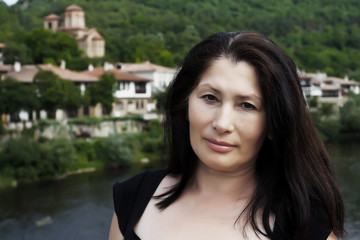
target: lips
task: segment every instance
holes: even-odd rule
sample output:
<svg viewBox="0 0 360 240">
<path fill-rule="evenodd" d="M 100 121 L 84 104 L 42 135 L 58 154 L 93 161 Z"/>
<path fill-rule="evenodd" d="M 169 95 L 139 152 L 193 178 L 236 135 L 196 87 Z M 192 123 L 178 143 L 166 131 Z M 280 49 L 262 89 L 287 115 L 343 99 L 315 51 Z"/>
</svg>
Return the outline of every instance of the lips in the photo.
<svg viewBox="0 0 360 240">
<path fill-rule="evenodd" d="M 230 151 L 237 147 L 237 146 L 226 142 L 220 141 L 218 141 L 214 139 L 209 139 L 205 138 L 207 145 L 213 150 L 217 152 L 225 153 Z"/>
</svg>

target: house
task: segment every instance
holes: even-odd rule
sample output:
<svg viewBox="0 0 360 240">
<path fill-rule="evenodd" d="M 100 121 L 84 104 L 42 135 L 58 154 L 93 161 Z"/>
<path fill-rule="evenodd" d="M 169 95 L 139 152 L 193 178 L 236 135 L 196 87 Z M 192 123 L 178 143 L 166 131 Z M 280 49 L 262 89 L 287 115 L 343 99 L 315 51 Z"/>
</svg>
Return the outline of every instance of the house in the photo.
<svg viewBox="0 0 360 240">
<path fill-rule="evenodd" d="M 352 80 L 349 80 L 347 76 L 344 79 L 336 77 L 329 76 L 325 73 L 315 73 L 317 74 L 300 72 L 299 75 L 300 82 L 305 97 L 308 98 L 314 97 L 318 97 L 319 102 L 323 102 L 332 103 L 339 107 L 343 105 L 347 98 L 348 94 L 352 91 L 356 94 L 360 94 L 360 83 Z"/>
<path fill-rule="evenodd" d="M 84 95 L 88 85 L 94 83 L 98 81 L 98 77 L 86 74 L 79 72 L 72 71 L 65 68 L 65 63 L 63 60 L 60 67 L 49 64 L 39 64 L 38 66 L 40 70 L 46 70 L 51 71 L 62 79 L 70 81 L 80 88 L 81 94 Z M 66 113 L 61 110 L 57 110 L 56 115 L 56 119 L 64 119 L 67 117 L 74 117 L 90 116 L 101 117 L 103 112 L 100 104 L 98 104 L 94 107 L 90 106 L 83 106 L 79 108 L 77 112 L 70 113 Z M 70 114 L 69 116 L 66 114 Z"/>
<path fill-rule="evenodd" d="M 147 78 L 142 77 L 131 74 L 120 69 L 114 68 L 111 64 L 105 63 L 104 67 L 98 67 L 94 68 L 90 65 L 88 70 L 82 73 L 87 74 L 94 76 L 98 78 L 105 73 L 112 73 L 117 81 L 116 90 L 114 94 L 115 102 L 113 106 L 113 110 L 112 115 L 117 117 L 122 116 L 129 114 L 143 114 L 154 111 L 156 108 L 156 104 L 152 97 L 152 80 Z"/>
<path fill-rule="evenodd" d="M 3 65 L 7 67 L 6 72 L 1 78 L 10 77 L 16 80 L 25 84 L 32 84 L 35 76 L 39 71 L 44 70 L 52 71 L 54 73 L 64 80 L 68 80 L 74 82 L 81 90 L 82 94 L 84 94 L 85 89 L 88 84 L 98 81 L 98 78 L 88 75 L 68 70 L 64 68 L 60 67 L 52 66 L 51 64 L 23 65 L 17 60 L 13 65 Z M 20 120 L 25 121 L 32 119 L 46 119 L 48 114 L 44 111 L 40 111 L 40 115 L 36 117 L 36 113 L 32 113 L 31 116 L 28 112 L 22 111 L 19 114 Z M 69 113 L 72 117 L 80 115 L 80 116 L 87 115 L 95 115 L 96 109 L 89 107 L 81 107 L 77 113 Z M 57 120 L 61 120 L 65 119 L 68 115 L 61 109 L 57 110 L 55 115 Z M 8 121 L 10 120 L 8 115 L 5 120 Z M 1 65 L 0 68 L 1 71 Z"/>
<path fill-rule="evenodd" d="M 176 71 L 175 69 L 162 66 L 154 64 L 149 61 L 145 61 L 141 63 L 128 63 L 120 62 L 116 64 L 116 68 L 135 75 L 141 77 L 147 78 L 152 80 L 152 84 L 153 92 L 157 90 L 164 90 L 164 87 L 167 87 L 170 83 L 174 77 Z"/>
<path fill-rule="evenodd" d="M 72 4 L 65 9 L 64 15 L 64 19 L 55 14 L 51 14 L 43 18 L 44 28 L 47 29 L 53 30 L 54 32 L 59 31 L 63 31 L 74 37 L 77 41 L 80 49 L 83 49 L 88 57 L 103 57 L 105 54 L 105 40 L 99 32 L 95 28 L 87 29 L 85 23 L 85 11 L 80 7 L 74 4 Z"/>
<path fill-rule="evenodd" d="M 17 60 L 13 65 L 0 65 L 0 71 L 2 78 L 9 77 L 25 84 L 32 84 L 36 73 L 42 70 L 50 71 L 57 75 L 62 79 L 70 81 L 80 88 L 82 96 L 84 95 L 87 87 L 91 84 L 97 82 L 101 76 L 106 72 L 113 73 L 117 81 L 116 90 L 114 94 L 115 100 L 112 112 L 108 114 L 118 117 L 130 114 L 146 114 L 150 112 L 154 112 L 156 108 L 156 102 L 152 98 L 152 86 L 151 84 L 152 80 L 134 75 L 115 68 L 111 64 L 105 63 L 104 67 L 95 67 L 90 66 L 88 71 L 77 72 L 66 69 L 64 60 L 62 61 L 60 67 L 49 64 L 23 65 Z M 103 116 L 104 112 L 100 103 L 95 106 L 83 106 L 74 112 L 65 112 L 60 109 L 56 111 L 55 116 L 56 120 L 63 120 L 69 117 L 73 117 L 92 116 L 99 117 Z M 24 111 L 19 114 L 22 121 L 27 121 L 31 119 L 46 119 L 48 114 L 44 111 L 41 111 L 37 117 L 35 113 L 30 114 Z M 10 121 L 9 117 L 6 117 L 6 121 Z"/>
</svg>

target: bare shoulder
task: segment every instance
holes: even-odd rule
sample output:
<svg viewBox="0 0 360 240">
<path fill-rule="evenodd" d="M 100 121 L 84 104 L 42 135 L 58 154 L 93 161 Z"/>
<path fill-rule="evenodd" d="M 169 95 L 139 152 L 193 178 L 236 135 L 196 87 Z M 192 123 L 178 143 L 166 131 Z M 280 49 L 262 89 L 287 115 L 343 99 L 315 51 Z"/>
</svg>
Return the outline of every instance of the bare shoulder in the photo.
<svg viewBox="0 0 360 240">
<path fill-rule="evenodd" d="M 327 239 L 328 240 L 337 240 L 337 239 L 336 235 L 332 232 L 331 232 Z"/>
<path fill-rule="evenodd" d="M 118 226 L 118 220 L 116 215 L 114 212 L 113 216 L 110 229 L 109 236 L 109 240 L 123 240 L 124 238 Z"/>
</svg>

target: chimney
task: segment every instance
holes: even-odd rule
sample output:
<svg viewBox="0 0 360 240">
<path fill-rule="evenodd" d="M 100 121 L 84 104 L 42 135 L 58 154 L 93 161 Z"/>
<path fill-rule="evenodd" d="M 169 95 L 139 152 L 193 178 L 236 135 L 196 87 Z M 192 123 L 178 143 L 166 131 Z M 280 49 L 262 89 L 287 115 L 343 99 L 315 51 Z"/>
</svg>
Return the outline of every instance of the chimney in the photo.
<svg viewBox="0 0 360 240">
<path fill-rule="evenodd" d="M 16 59 L 14 63 L 14 71 L 16 72 L 20 72 L 21 70 L 21 65 L 20 61 Z"/>
<path fill-rule="evenodd" d="M 344 79 L 345 81 L 349 81 L 348 75 L 345 75 Z"/>
<path fill-rule="evenodd" d="M 92 72 L 94 70 L 94 66 L 91 64 L 89 64 L 88 67 L 88 71 Z"/>
<path fill-rule="evenodd" d="M 61 60 L 60 67 L 62 69 L 66 69 L 66 61 L 65 60 Z"/>
<path fill-rule="evenodd" d="M 115 67 L 113 65 L 107 62 L 104 62 L 104 71 L 107 71 L 112 69 Z"/>
</svg>

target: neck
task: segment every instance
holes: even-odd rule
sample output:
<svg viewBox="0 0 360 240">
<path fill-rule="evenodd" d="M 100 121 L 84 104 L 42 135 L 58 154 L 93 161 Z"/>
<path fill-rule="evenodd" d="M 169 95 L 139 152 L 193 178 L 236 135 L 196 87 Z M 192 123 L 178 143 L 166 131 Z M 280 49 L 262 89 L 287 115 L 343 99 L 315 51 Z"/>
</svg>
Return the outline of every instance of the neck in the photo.
<svg viewBox="0 0 360 240">
<path fill-rule="evenodd" d="M 196 191 L 201 194 L 218 196 L 222 196 L 230 198 L 236 201 L 241 200 L 250 200 L 254 192 L 257 185 L 255 175 L 255 166 L 249 166 L 245 168 L 235 172 L 227 172 L 219 171 L 212 169 L 208 168 L 207 166 L 200 162 L 197 169 L 192 186 L 192 189 Z"/>
</svg>

